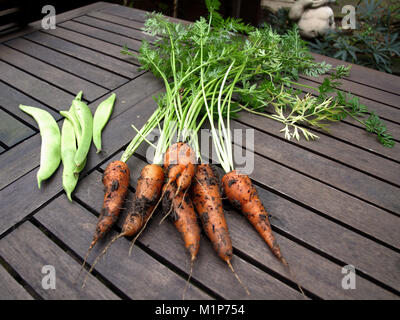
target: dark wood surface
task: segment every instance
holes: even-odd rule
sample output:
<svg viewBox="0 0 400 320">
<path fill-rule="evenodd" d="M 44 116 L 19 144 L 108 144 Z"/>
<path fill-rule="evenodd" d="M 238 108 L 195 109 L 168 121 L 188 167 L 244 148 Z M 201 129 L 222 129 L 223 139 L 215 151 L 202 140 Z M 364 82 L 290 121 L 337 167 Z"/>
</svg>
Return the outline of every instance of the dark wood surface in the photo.
<svg viewBox="0 0 400 320">
<path fill-rule="evenodd" d="M 141 127 L 157 106 L 153 98 L 163 88 L 163 84 L 151 74 L 140 71 L 137 61 L 120 53 L 123 44 L 137 52 L 143 39 L 152 40 L 140 30 L 145 19 L 145 11 L 99 2 L 58 16 L 56 30 L 40 30 L 40 23 L 33 23 L 24 30 L 0 39 L 0 246 L 0 299 L 181 299 L 190 268 L 189 258 L 184 249 L 180 236 L 168 220 L 159 225 L 162 216 L 157 213 L 134 246 L 132 256 L 128 257 L 129 239 L 118 240 L 96 267 L 85 288 L 81 288 L 82 276 L 76 281 L 80 266 L 90 242 L 101 207 L 103 193 L 101 179 L 102 173 L 109 162 L 119 157 L 134 134 L 131 124 Z M 316 141 L 286 141 L 280 132 L 280 124 L 271 120 L 245 113 L 231 123 L 234 129 L 255 129 L 255 147 L 243 146 L 243 151 L 254 157 L 256 170 L 250 175 L 269 214 L 278 241 L 296 279 L 274 258 L 263 241 L 243 216 L 226 204 L 224 208 L 234 247 L 233 266 L 252 294 L 248 297 L 229 269 L 215 254 L 207 238 L 202 235 L 200 251 L 186 295 L 188 299 L 400 299 L 400 150 L 397 143 L 393 149 L 384 148 L 356 122 L 349 120 L 331 126 L 331 134 L 313 131 L 321 137 Z M 35 121 L 18 109 L 19 104 L 31 105 L 49 110 L 61 127 L 62 119 L 58 112 L 67 109 L 72 99 L 81 90 L 92 111 L 113 91 L 118 95 L 112 116 L 103 133 L 103 151 L 99 154 L 92 148 L 71 203 L 67 199 L 61 184 L 61 169 L 38 190 L 35 176 L 39 167 L 41 138 Z M 396 141 L 400 143 L 400 78 L 353 64 L 350 75 L 342 82 L 346 88 L 384 119 Z M 131 170 L 131 185 L 126 206 L 128 207 L 141 169 L 145 164 L 146 146 L 142 145 L 128 163 Z M 43 265 L 52 265 L 56 268 L 57 290 L 42 289 Z M 341 285 L 343 277 L 342 267 L 349 264 L 356 268 L 356 290 L 344 290 Z M 110 234 L 94 250 L 88 261 L 89 266 L 111 237 L 119 232 L 126 210 Z M 300 83 L 317 85 L 324 79 L 301 76 Z M 317 61 L 325 61 L 333 65 L 346 64 L 331 58 L 315 55 Z M 306 297 L 302 297 L 295 280 L 304 288 Z"/>
</svg>

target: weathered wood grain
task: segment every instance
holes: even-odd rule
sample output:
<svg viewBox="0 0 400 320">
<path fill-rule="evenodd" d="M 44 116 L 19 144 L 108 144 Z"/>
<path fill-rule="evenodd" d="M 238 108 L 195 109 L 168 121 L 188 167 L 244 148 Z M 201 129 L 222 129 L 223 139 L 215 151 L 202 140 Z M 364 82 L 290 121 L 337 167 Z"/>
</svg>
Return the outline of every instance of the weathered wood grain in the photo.
<svg viewBox="0 0 400 320">
<path fill-rule="evenodd" d="M 180 299 L 186 281 L 137 247 L 130 258 L 128 255 L 129 242 L 125 240 L 116 242 L 110 249 L 104 259 L 99 262 L 95 269 L 99 272 L 132 299 Z M 71 203 L 63 195 L 34 215 L 42 224 L 65 243 L 71 249 L 82 257 L 85 255 L 92 238 L 97 218 L 75 202 Z M 96 256 L 100 253 L 106 242 L 117 233 L 113 231 L 96 246 L 87 262 L 92 263 Z M 191 287 L 186 294 L 188 299 L 209 299 L 210 297 L 195 287 Z M 85 274 L 77 282 L 79 287 L 83 280 Z"/>
<path fill-rule="evenodd" d="M 0 109 L 0 140 L 4 143 L 9 147 L 11 147 L 23 140 L 36 133 L 36 132 L 29 127 L 24 124 L 16 119 L 6 112 Z"/>
<path fill-rule="evenodd" d="M 115 34 L 122 35 L 128 38 L 138 41 L 137 38 L 149 41 L 154 41 L 154 37 L 151 36 L 138 29 L 135 29 L 103 20 L 97 19 L 91 16 L 81 16 L 83 17 L 78 17 L 73 20 L 77 21 L 83 24 L 101 29 L 106 30 Z M 137 50 L 140 46 L 140 41 L 136 46 Z"/>
<path fill-rule="evenodd" d="M 41 32 L 35 32 L 24 37 L 37 43 L 48 47 L 57 51 L 90 63 L 94 65 L 128 78 L 133 78 L 140 74 L 135 65 L 129 63 L 90 49 L 54 36 L 53 35 Z M 117 52 L 115 47 L 113 52 Z"/>
<path fill-rule="evenodd" d="M 121 17 L 140 22 L 145 22 L 148 12 L 146 11 L 134 8 L 127 8 L 120 6 L 112 6 L 101 9 L 98 10 L 98 11 L 117 16 Z M 169 20 L 175 22 L 186 24 L 190 23 L 188 21 L 176 18 L 170 17 L 168 17 Z"/>
<path fill-rule="evenodd" d="M 73 299 L 114 300 L 119 298 L 99 281 L 91 275 L 84 290 L 79 283 L 74 283 L 80 268 L 79 262 L 77 262 L 29 222 L 26 222 L 2 239 L 0 241 L 0 254 L 8 263 L 12 265 L 18 274 L 42 297 L 46 299 Z M 55 289 L 44 289 L 41 282 L 48 272 L 42 273 L 43 266 L 50 266 L 54 267 L 55 273 Z"/>
<path fill-rule="evenodd" d="M 79 32 L 88 36 L 103 40 L 116 45 L 120 46 L 121 50 L 125 46 L 132 50 L 137 51 L 141 45 L 140 41 L 135 39 L 131 39 L 125 36 L 122 36 L 118 34 L 103 30 L 96 27 L 93 27 L 83 23 L 86 21 L 85 17 L 79 17 L 83 19 L 78 18 L 75 20 L 68 21 L 61 24 L 62 27 L 72 31 Z"/>
<path fill-rule="evenodd" d="M 57 121 L 61 119 L 61 115 L 57 112 L 53 110 L 36 100 L 30 97 L 10 86 L 0 81 L 0 104 L 3 108 L 12 113 L 12 114 L 28 123 L 34 127 L 37 127 L 35 120 L 30 116 L 24 112 L 19 109 L 20 104 L 37 107 L 45 110 L 49 112 L 55 119 Z"/>
<path fill-rule="evenodd" d="M 32 300 L 33 298 L 1 265 L 0 267 L 0 283 L 1 287 L 0 296 L 0 300 Z"/>
<path fill-rule="evenodd" d="M 38 208 L 49 200 L 62 190 L 62 166 L 60 166 L 54 175 L 47 180 L 42 182 L 41 189 L 38 189 L 36 176 L 38 168 L 36 168 L 21 177 L 13 183 L 8 185 L 0 191 L 0 203 L 2 210 L 0 222 L 0 235 L 23 219 L 33 211 Z M 4 152 L 5 156 L 8 152 Z"/>
<path fill-rule="evenodd" d="M 387 209 L 391 211 L 400 213 L 400 203 L 396 200 L 400 198 L 400 188 L 392 185 L 350 168 L 335 161 L 316 154 L 309 151 L 256 130 L 254 130 L 254 141 L 264 141 L 265 143 L 252 146 L 247 146 L 245 138 L 233 143 L 240 145 L 259 154 L 302 173 L 319 181 L 379 206 Z M 237 130 L 244 133 L 248 128 L 247 126 L 233 121 L 231 125 L 232 130 Z M 375 209 L 373 215 L 385 216 L 384 212 Z M 398 219 L 389 213 L 388 223 L 393 218 L 395 222 Z M 400 172 L 400 166 L 394 169 Z M 309 187 L 312 188 L 310 182 Z M 363 213 L 366 214 L 367 210 Z"/>
<path fill-rule="evenodd" d="M 142 28 L 143 24 L 143 22 L 139 22 L 134 20 L 132 20 L 118 16 L 109 14 L 105 12 L 99 11 L 92 11 L 85 14 L 88 16 L 96 18 L 102 20 L 114 23 L 120 25 L 136 29 L 138 29 Z"/>
<path fill-rule="evenodd" d="M 23 70 L 30 73 L 43 80 L 50 83 L 55 86 L 60 87 L 69 92 L 75 95 L 80 91 L 83 91 L 83 96 L 85 100 L 92 101 L 102 96 L 107 93 L 107 90 L 92 83 L 70 74 L 70 73 L 63 71 L 48 64 L 12 49 L 2 45 L 0 47 L 0 58 L 6 62 Z"/>
<path fill-rule="evenodd" d="M 308 141 L 302 137 L 299 141 L 292 139 L 290 143 L 297 145 L 307 150 L 329 158 L 351 167 L 395 184 L 400 186 L 400 175 L 394 175 L 392 174 L 400 169 L 400 165 L 397 163 L 377 155 L 337 140 L 333 137 L 321 134 L 319 139 L 315 141 Z M 281 139 L 285 139 L 280 131 L 284 126 L 278 122 L 246 112 L 241 112 L 238 117 L 237 121 L 243 124 L 257 129 Z M 287 140 L 282 140 L 281 143 L 289 143 Z M 314 133 L 318 134 L 315 130 Z"/>
<path fill-rule="evenodd" d="M 311 53 L 316 61 L 319 62 L 325 61 L 330 64 L 334 67 L 341 65 L 351 66 L 350 73 L 346 78 L 352 81 L 359 83 L 364 84 L 368 86 L 390 92 L 399 95 L 398 78 L 397 76 L 369 68 L 359 65 L 349 63 L 344 61 L 321 55 L 316 53 Z"/>
<path fill-rule="evenodd" d="M 69 20 L 77 16 L 82 15 L 88 12 L 99 10 L 103 8 L 110 7 L 116 5 L 106 2 L 101 1 L 84 6 L 56 15 L 57 23 L 60 23 L 64 21 Z M 39 20 L 31 23 L 26 26 L 20 30 L 0 37 L 0 42 L 5 42 L 11 39 L 17 38 L 29 33 L 31 33 L 36 30 L 42 29 L 42 19 Z"/>
<path fill-rule="evenodd" d="M 8 46 L 25 53 L 48 64 L 55 66 L 70 73 L 85 79 L 102 86 L 110 90 L 112 90 L 129 81 L 128 79 L 116 74 L 91 64 L 65 54 L 56 51 L 23 38 L 17 38 L 4 43 Z"/>
<path fill-rule="evenodd" d="M 95 50 L 100 53 L 105 54 L 115 59 L 119 59 L 114 62 L 118 65 L 119 69 L 115 71 L 122 75 L 127 76 L 131 79 L 137 76 L 140 72 L 138 69 L 138 65 L 133 64 L 130 57 L 126 56 L 121 53 L 122 47 L 109 43 L 105 41 L 90 37 L 84 34 L 83 34 L 60 27 L 56 29 L 51 31 L 46 31 L 46 33 L 50 34 L 59 38 L 89 49 L 91 50 Z M 122 72 L 119 70 L 123 70 Z"/>
<path fill-rule="evenodd" d="M 12 66 L 0 60 L 0 80 L 16 88 L 26 94 L 56 110 L 63 110 L 64 106 L 69 106 L 74 97 L 75 96 L 31 75 Z"/>
</svg>

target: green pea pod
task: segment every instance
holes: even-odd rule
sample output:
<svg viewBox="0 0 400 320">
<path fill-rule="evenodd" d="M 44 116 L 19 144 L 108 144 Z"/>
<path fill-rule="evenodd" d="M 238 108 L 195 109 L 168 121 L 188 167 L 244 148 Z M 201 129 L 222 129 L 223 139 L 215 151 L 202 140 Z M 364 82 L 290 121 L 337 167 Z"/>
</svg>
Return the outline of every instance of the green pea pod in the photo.
<svg viewBox="0 0 400 320">
<path fill-rule="evenodd" d="M 44 110 L 38 108 L 21 105 L 18 107 L 23 111 L 32 116 L 37 123 L 38 124 L 42 141 L 41 146 L 40 167 L 37 173 L 38 188 L 40 189 L 42 181 L 48 179 L 57 169 L 61 161 L 61 135 L 57 123 L 50 113 Z"/>
<path fill-rule="evenodd" d="M 97 149 L 97 153 L 101 152 L 102 148 L 101 138 L 101 134 L 104 127 L 108 121 L 111 115 L 113 108 L 116 95 L 115 93 L 112 93 L 110 97 L 100 103 L 97 108 L 94 115 L 93 124 L 93 142 Z"/>
<path fill-rule="evenodd" d="M 73 100 L 72 105 L 79 121 L 82 132 L 80 141 L 78 143 L 78 147 L 77 151 L 75 155 L 74 161 L 77 167 L 81 167 L 86 158 L 90 148 L 92 140 L 93 124 L 93 118 L 92 113 L 90 109 L 87 104 L 83 102 L 78 100 Z"/>
<path fill-rule="evenodd" d="M 71 194 L 75 188 L 78 181 L 79 176 L 74 173 L 76 167 L 75 165 L 74 158 L 77 150 L 76 145 L 76 138 L 73 124 L 67 117 L 63 123 L 61 134 L 61 158 L 63 165 L 62 183 L 65 191 L 69 200 L 72 202 Z"/>
</svg>

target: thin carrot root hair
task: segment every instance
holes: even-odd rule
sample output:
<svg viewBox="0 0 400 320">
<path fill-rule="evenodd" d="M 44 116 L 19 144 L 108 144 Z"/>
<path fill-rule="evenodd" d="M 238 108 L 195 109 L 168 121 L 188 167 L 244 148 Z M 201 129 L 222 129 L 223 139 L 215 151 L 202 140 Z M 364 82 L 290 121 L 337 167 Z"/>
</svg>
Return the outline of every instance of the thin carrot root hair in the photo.
<svg viewBox="0 0 400 320">
<path fill-rule="evenodd" d="M 173 210 L 173 207 L 172 204 L 170 209 L 163 217 L 160 221 L 159 224 L 163 224 L 161 223 L 170 215 Z M 181 204 L 181 206 L 183 202 L 189 189 L 190 188 L 187 188 L 184 193 L 182 199 Z M 178 195 L 178 192 L 176 192 L 174 196 L 175 197 L 179 196 Z M 167 188 L 166 189 L 167 191 Z"/>
<path fill-rule="evenodd" d="M 185 300 L 185 295 L 188 288 L 190 284 L 190 280 L 192 276 L 193 273 L 194 263 L 196 257 L 192 256 L 191 258 L 190 267 L 190 272 L 187 280 L 186 281 L 182 296 L 182 300 Z"/>
<path fill-rule="evenodd" d="M 97 241 L 92 241 L 91 245 L 90 246 L 87 251 L 86 255 L 85 256 L 79 272 L 74 282 L 75 283 L 76 283 L 80 276 L 83 270 L 86 265 L 86 262 L 88 258 L 90 253 L 92 250 L 94 246 Z"/>
<path fill-rule="evenodd" d="M 235 271 L 230 261 L 231 260 L 227 260 L 226 262 L 236 278 L 246 292 L 248 296 L 249 294 L 250 296 L 250 293 L 247 287 L 241 280 L 238 275 Z"/>
<path fill-rule="evenodd" d="M 106 246 L 102 251 L 96 258 L 91 266 L 91 267 L 85 277 L 84 281 L 82 285 L 82 289 L 85 287 L 88 277 L 91 273 L 93 270 L 95 266 L 99 262 L 100 258 L 104 256 L 113 243 L 120 238 L 126 235 L 124 234 L 126 233 L 121 233 L 117 235 L 106 245 Z"/>
<path fill-rule="evenodd" d="M 301 294 L 305 297 L 306 297 L 306 296 L 302 288 L 298 282 L 296 277 L 294 273 L 290 267 L 290 266 L 285 259 L 286 264 L 285 266 L 287 269 L 291 279 L 297 286 Z"/>
</svg>

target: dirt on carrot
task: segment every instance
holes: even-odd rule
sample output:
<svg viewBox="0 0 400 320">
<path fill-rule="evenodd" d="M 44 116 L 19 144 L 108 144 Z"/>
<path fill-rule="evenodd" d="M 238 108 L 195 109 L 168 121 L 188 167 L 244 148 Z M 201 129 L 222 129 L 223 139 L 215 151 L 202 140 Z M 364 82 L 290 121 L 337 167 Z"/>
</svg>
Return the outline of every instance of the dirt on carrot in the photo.
<svg viewBox="0 0 400 320">
<path fill-rule="evenodd" d="M 273 253 L 284 265 L 289 265 L 282 255 L 280 248 L 273 234 L 267 213 L 259 197 L 256 189 L 247 175 L 241 174 L 235 170 L 224 175 L 222 179 L 222 184 L 226 197 L 234 207 L 243 213 L 265 241 Z"/>
<path fill-rule="evenodd" d="M 130 171 L 128 165 L 124 162 L 117 160 L 108 164 L 104 172 L 102 180 L 104 187 L 104 194 L 103 203 L 99 218 L 97 222 L 96 229 L 93 238 L 83 262 L 81 272 L 84 267 L 87 259 L 91 251 L 95 245 L 111 228 L 117 220 L 123 207 L 126 195 L 127 195 L 130 177 Z"/>
<path fill-rule="evenodd" d="M 193 204 L 188 192 L 181 191 L 176 194 L 177 186 L 173 183 L 164 185 L 165 197 L 163 200 L 163 211 L 166 213 L 171 212 L 169 216 L 174 225 L 181 235 L 184 241 L 185 247 L 189 253 L 192 261 L 196 260 L 200 244 L 200 233 L 201 231 L 197 221 L 197 217 L 194 208 Z"/>
<path fill-rule="evenodd" d="M 178 142 L 170 146 L 164 156 L 164 167 L 167 172 L 168 176 L 168 182 L 171 183 L 176 181 L 177 189 L 178 194 L 181 190 L 185 190 L 191 185 L 192 179 L 195 174 L 196 170 L 196 158 L 195 153 L 191 147 L 187 144 L 182 142 Z"/>
<path fill-rule="evenodd" d="M 223 210 L 220 190 L 218 181 L 209 164 L 199 164 L 191 188 L 191 194 L 194 205 L 202 223 L 203 229 L 213 245 L 214 249 L 220 258 L 226 262 L 232 260 L 232 243 Z"/>
</svg>

